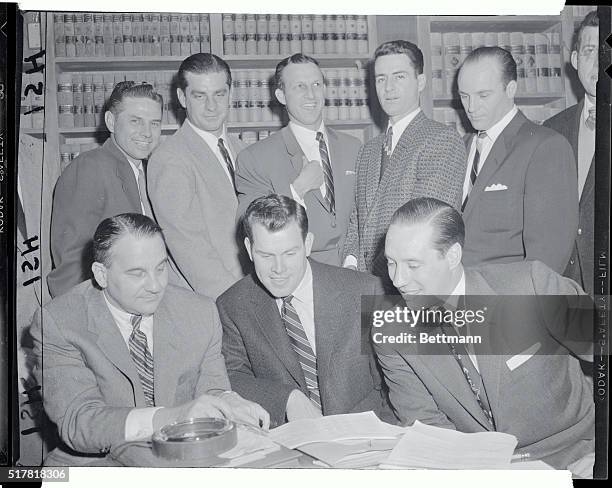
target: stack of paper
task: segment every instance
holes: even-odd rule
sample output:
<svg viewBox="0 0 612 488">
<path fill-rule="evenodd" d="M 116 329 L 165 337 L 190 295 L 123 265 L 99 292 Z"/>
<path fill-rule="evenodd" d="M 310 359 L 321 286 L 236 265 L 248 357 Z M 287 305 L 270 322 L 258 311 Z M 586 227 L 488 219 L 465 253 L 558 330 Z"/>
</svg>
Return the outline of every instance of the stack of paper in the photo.
<svg viewBox="0 0 612 488">
<path fill-rule="evenodd" d="M 385 462 L 381 464 L 380 468 L 471 469 L 497 469 L 501 468 L 510 469 L 510 464 L 513 453 L 518 441 L 514 435 L 496 432 L 467 433 L 426 425 L 416 421 L 413 426 L 406 428 L 406 432 L 394 448 Z"/>
<path fill-rule="evenodd" d="M 270 431 L 270 438 L 276 442 L 291 449 L 298 449 L 323 462 L 329 466 L 347 468 L 374 466 L 385 460 L 404 432 L 404 428 L 382 422 L 372 411 L 363 413 L 327 416 L 314 419 L 307 419 L 290 422 Z"/>
</svg>

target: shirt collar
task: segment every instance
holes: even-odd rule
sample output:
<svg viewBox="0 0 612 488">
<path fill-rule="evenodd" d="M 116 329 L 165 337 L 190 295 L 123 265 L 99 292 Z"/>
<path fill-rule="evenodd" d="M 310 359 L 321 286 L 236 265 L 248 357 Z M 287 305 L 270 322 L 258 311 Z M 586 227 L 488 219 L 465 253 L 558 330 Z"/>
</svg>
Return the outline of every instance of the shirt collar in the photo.
<svg viewBox="0 0 612 488">
<path fill-rule="evenodd" d="M 588 96 L 584 95 L 584 103 L 582 115 L 583 120 L 587 121 L 586 120 L 589 116 L 589 110 L 595 106 L 590 100 Z"/>
<path fill-rule="evenodd" d="M 223 125 L 222 134 L 218 137 L 211 133 L 212 132 L 205 131 L 197 127 L 187 118 L 186 121 L 191 127 L 211 148 L 216 149 L 218 144 L 218 139 L 222 137 L 227 146 L 228 137 L 225 124 Z"/>
<path fill-rule="evenodd" d="M 307 261 L 306 269 L 301 281 L 293 292 L 292 295 L 294 298 L 303 303 L 311 303 L 313 299 L 313 280 L 311 268 L 310 263 Z"/>
<path fill-rule="evenodd" d="M 451 309 L 456 309 L 458 306 L 460 298 L 465 295 L 465 273 L 462 267 L 460 279 L 457 284 L 453 290 L 446 299 L 445 307 Z"/>
<path fill-rule="evenodd" d="M 107 296 L 106 291 L 103 291 L 103 296 L 107 306 L 111 314 L 117 323 L 124 323 L 131 324 L 131 318 L 133 314 L 131 314 L 117 307 L 111 303 Z"/>
<path fill-rule="evenodd" d="M 316 131 L 302 126 L 292 121 L 290 121 L 288 125 L 297 139 L 300 140 L 315 140 L 317 132 L 322 132 L 325 138 L 325 127 L 323 121 L 321 123 L 319 127 Z"/>
<path fill-rule="evenodd" d="M 518 108 L 514 104 L 510 111 L 495 124 L 490 128 L 486 130 L 487 137 L 493 144 L 501 133 L 515 116 L 518 112 Z"/>
<path fill-rule="evenodd" d="M 415 110 L 406 115 L 396 122 L 392 124 L 389 120 L 388 126 L 393 126 L 393 135 L 399 137 L 404 131 L 410 123 L 416 116 L 420 112 L 420 107 L 417 107 Z"/>
</svg>

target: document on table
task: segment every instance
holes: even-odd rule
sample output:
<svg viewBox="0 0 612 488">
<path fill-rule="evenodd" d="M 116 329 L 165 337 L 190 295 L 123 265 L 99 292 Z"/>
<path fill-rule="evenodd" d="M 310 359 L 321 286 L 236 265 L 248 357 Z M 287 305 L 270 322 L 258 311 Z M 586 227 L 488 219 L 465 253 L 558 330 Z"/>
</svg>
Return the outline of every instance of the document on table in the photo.
<svg viewBox="0 0 612 488">
<path fill-rule="evenodd" d="M 413 426 L 406 428 L 406 432 L 396 445 L 385 462 L 381 464 L 380 468 L 471 469 L 511 469 L 510 465 L 513 453 L 518 441 L 514 435 L 497 432 L 463 433 L 453 430 L 431 426 L 415 421 Z"/>
</svg>

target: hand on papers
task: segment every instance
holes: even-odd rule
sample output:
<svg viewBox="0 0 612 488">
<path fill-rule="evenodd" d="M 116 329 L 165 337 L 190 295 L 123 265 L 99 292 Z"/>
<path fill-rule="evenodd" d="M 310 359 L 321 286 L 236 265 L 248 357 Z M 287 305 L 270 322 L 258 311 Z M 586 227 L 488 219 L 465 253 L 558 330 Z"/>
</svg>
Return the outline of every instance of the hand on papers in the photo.
<svg viewBox="0 0 612 488">
<path fill-rule="evenodd" d="M 243 422 L 265 430 L 269 430 L 270 418 L 269 413 L 257 403 L 245 399 L 235 392 L 226 392 L 221 395 L 221 398 L 228 403 L 231 410 L 229 415 L 227 417 L 238 422 Z"/>
<path fill-rule="evenodd" d="M 304 393 L 296 389 L 291 392 L 287 401 L 286 412 L 286 417 L 289 422 L 296 420 L 313 418 L 322 417 L 322 413 L 316 408 Z"/>
<path fill-rule="evenodd" d="M 303 156 L 303 166 L 301 171 L 297 178 L 292 183 L 294 189 L 300 198 L 303 199 L 306 193 L 312 190 L 318 190 L 323 185 L 324 181 L 323 171 L 320 162 L 315 160 L 309 161 Z"/>
</svg>

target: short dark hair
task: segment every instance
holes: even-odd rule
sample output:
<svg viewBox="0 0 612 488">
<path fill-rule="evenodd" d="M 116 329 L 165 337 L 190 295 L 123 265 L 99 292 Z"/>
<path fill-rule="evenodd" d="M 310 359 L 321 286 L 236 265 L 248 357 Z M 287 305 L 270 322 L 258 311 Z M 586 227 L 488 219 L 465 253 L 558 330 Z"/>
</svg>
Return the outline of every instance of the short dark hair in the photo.
<svg viewBox="0 0 612 488">
<path fill-rule="evenodd" d="M 139 237 L 159 235 L 164 239 L 162 230 L 157 223 L 150 218 L 142 214 L 134 213 L 125 213 L 104 219 L 98 226 L 93 237 L 93 253 L 94 261 L 104 264 L 106 267 L 110 266 L 113 244 L 120 238 L 128 233 Z"/>
<path fill-rule="evenodd" d="M 277 194 L 271 194 L 257 198 L 247 208 L 241 220 L 244 235 L 253 243 L 253 225 L 257 223 L 263 225 L 268 231 L 275 232 L 281 230 L 294 221 L 297 223 L 301 231 L 302 237 L 305 240 L 308 230 L 308 218 L 304 207 L 291 198 Z"/>
<path fill-rule="evenodd" d="M 375 50 L 374 59 L 375 60 L 382 56 L 394 54 L 403 54 L 407 55 L 417 75 L 422 74 L 424 64 L 422 52 L 418 46 L 411 42 L 403 40 L 395 40 L 393 41 L 389 41 L 382 44 Z"/>
<path fill-rule="evenodd" d="M 120 110 L 120 106 L 124 99 L 129 97 L 134 98 L 146 98 L 158 102 L 163 111 L 163 98 L 155 89 L 151 84 L 145 82 L 139 83 L 132 81 L 123 81 L 116 84 L 107 102 L 107 110 L 112 112 L 115 116 Z"/>
<path fill-rule="evenodd" d="M 320 65 L 316 59 L 302 53 L 296 53 L 291 56 L 285 58 L 278 63 L 276 67 L 274 78 L 275 86 L 279 89 L 283 90 L 284 86 L 282 78 L 282 73 L 286 67 L 290 64 L 300 64 L 311 63 L 315 65 L 320 69 Z"/>
<path fill-rule="evenodd" d="M 197 74 L 223 72 L 226 72 L 226 83 L 231 88 L 232 78 L 230 67 L 222 58 L 210 53 L 196 53 L 183 60 L 179 68 L 178 75 L 178 87 L 184 92 L 188 85 L 186 77 L 187 72 Z"/>
<path fill-rule="evenodd" d="M 465 238 L 465 226 L 461 214 L 454 208 L 450 205 L 440 200 L 429 197 L 422 197 L 410 200 L 393 213 L 390 225 L 399 224 L 409 224 L 430 223 L 433 227 L 435 231 L 435 236 L 433 239 L 433 247 L 443 255 L 446 253 L 451 246 L 458 242 L 463 249 Z"/>
<path fill-rule="evenodd" d="M 579 51 L 580 49 L 581 37 L 582 33 L 586 27 L 599 27 L 599 19 L 597 10 L 593 10 L 587 14 L 579 25 L 574 34 L 573 51 Z"/>
<path fill-rule="evenodd" d="M 500 68 L 502 82 L 505 88 L 510 81 L 517 81 L 517 65 L 511 53 L 505 49 L 497 46 L 483 46 L 475 49 L 467 56 L 462 65 L 462 67 L 469 63 L 477 62 L 482 59 L 496 59 Z"/>
</svg>

